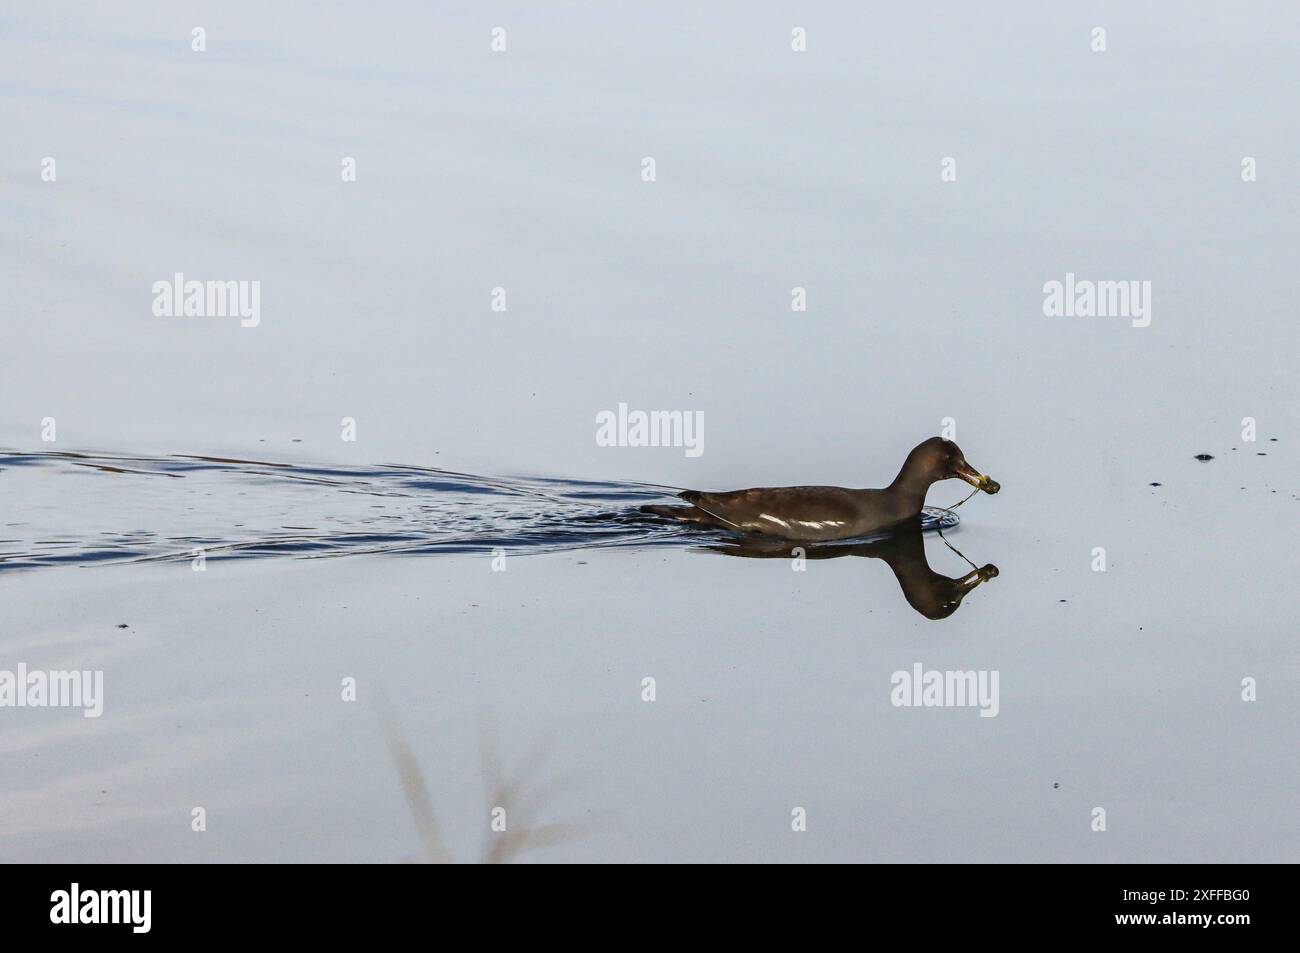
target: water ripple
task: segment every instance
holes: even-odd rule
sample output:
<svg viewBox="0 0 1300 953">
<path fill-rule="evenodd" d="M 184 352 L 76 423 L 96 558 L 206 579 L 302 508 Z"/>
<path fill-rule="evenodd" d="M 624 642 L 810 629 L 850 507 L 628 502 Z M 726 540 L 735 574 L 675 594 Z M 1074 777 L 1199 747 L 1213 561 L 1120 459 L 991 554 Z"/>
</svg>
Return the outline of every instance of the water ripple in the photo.
<svg viewBox="0 0 1300 953">
<path fill-rule="evenodd" d="M 490 477 L 408 465 L 356 466 L 315 466 L 203 456 L 134 456 L 56 452 L 0 451 L 0 571 L 46 566 L 190 560 L 200 551 L 206 559 L 244 559 L 278 556 L 309 558 L 367 554 L 536 553 L 599 548 L 695 545 L 727 534 L 693 528 L 636 512 L 640 504 L 670 500 L 676 489 L 649 484 L 532 477 Z M 955 526 L 958 517 L 948 510 L 926 507 L 923 528 Z"/>
</svg>

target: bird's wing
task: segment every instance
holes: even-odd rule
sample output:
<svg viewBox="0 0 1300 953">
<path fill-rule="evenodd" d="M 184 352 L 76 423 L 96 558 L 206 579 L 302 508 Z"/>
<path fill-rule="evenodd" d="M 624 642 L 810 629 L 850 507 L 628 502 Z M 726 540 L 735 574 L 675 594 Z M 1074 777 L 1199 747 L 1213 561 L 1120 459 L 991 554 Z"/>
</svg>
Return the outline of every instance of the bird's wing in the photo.
<svg viewBox="0 0 1300 953">
<path fill-rule="evenodd" d="M 702 510 L 738 529 L 777 534 L 837 529 L 850 523 L 857 514 L 848 491 L 838 487 L 781 487 L 777 488 L 758 488 L 718 493 L 687 491 L 680 496 Z"/>
</svg>

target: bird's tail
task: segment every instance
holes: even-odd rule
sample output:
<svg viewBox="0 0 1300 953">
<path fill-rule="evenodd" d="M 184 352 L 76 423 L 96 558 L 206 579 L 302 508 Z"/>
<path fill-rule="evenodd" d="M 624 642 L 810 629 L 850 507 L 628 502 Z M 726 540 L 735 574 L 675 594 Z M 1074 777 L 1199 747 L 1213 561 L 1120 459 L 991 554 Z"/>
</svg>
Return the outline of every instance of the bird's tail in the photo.
<svg viewBox="0 0 1300 953">
<path fill-rule="evenodd" d="M 694 506 L 654 505 L 643 505 L 638 510 L 643 513 L 682 522 L 711 524 L 715 522 L 710 515 Z"/>
</svg>

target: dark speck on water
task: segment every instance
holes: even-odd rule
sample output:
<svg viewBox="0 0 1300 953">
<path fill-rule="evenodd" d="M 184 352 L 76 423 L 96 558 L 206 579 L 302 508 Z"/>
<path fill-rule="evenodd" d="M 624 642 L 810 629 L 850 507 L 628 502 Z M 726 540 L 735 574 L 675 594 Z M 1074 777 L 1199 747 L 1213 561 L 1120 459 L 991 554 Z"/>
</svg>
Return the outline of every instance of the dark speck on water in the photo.
<svg viewBox="0 0 1300 953">
<path fill-rule="evenodd" d="M 1199 461 L 1208 461 L 1214 459 L 1212 455 L 1205 453 L 1202 453 L 1195 455 L 1195 459 Z"/>
<path fill-rule="evenodd" d="M 116 628 L 121 629 L 125 629 L 129 627 L 129 625 L 125 623 L 117 624 Z"/>
<path fill-rule="evenodd" d="M 1148 485 L 1154 487 L 1158 487 L 1162 486 L 1162 484 L 1158 482 L 1152 482 Z"/>
</svg>

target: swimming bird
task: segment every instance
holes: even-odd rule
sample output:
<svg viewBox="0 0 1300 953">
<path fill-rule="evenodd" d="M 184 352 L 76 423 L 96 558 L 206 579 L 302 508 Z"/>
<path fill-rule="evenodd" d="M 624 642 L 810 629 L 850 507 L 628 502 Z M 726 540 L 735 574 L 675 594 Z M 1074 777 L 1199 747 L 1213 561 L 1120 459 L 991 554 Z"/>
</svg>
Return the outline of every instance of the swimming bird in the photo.
<svg viewBox="0 0 1300 953">
<path fill-rule="evenodd" d="M 949 440 L 935 436 L 922 442 L 909 453 L 895 480 L 884 489 L 855 489 L 827 486 L 764 487 L 714 493 L 687 489 L 677 495 L 691 506 L 643 506 L 640 511 L 688 523 L 801 541 L 826 541 L 857 538 L 899 526 L 919 517 L 929 487 L 936 482 L 952 478 L 961 479 L 989 494 L 998 493 L 1000 484 L 970 467 L 958 445 Z"/>
</svg>

